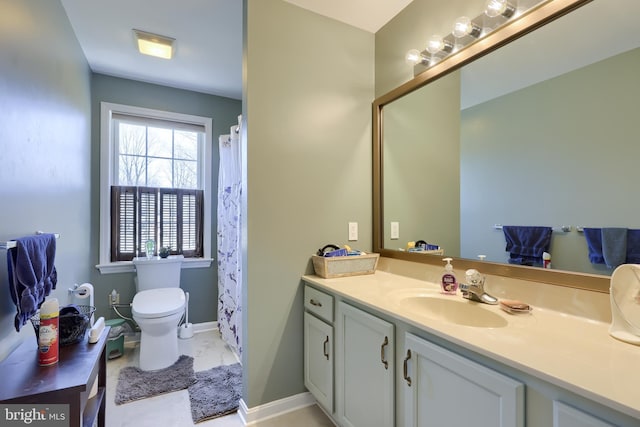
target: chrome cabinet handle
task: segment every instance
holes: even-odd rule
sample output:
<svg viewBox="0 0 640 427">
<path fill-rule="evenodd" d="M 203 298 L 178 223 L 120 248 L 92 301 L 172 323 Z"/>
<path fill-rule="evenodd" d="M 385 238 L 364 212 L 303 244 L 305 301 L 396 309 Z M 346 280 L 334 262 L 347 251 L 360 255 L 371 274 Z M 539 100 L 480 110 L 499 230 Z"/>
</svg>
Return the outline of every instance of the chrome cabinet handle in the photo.
<svg viewBox="0 0 640 427">
<path fill-rule="evenodd" d="M 403 369 L 403 376 L 409 387 L 411 386 L 412 382 L 411 378 L 408 375 L 408 362 L 411 358 L 411 349 L 407 350 L 407 354 L 404 360 Z"/>
<path fill-rule="evenodd" d="M 328 348 L 329 338 L 327 335 L 326 338 L 323 344 L 323 348 L 324 356 L 325 356 L 328 361 L 329 359 L 329 353 Z"/>
<path fill-rule="evenodd" d="M 310 304 L 314 306 L 321 307 L 322 307 L 322 303 L 313 299 L 310 299 Z"/>
<path fill-rule="evenodd" d="M 385 336 L 384 340 L 381 346 L 381 352 L 380 356 L 382 364 L 384 365 L 385 369 L 388 369 L 388 362 L 389 361 L 385 360 L 385 350 L 384 352 L 385 347 L 389 344 L 388 338 L 389 337 Z"/>
</svg>

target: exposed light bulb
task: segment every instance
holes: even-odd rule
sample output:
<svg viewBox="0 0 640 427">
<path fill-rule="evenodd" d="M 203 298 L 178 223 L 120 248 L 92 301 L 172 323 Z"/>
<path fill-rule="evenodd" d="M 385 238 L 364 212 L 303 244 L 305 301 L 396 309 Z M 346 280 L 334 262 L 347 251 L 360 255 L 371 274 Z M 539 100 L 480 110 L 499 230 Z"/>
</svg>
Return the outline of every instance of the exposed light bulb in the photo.
<svg viewBox="0 0 640 427">
<path fill-rule="evenodd" d="M 419 50 L 415 49 L 411 49 L 406 53 L 405 57 L 405 61 L 411 65 L 415 65 L 423 61 L 423 59 L 422 55 Z"/>
<path fill-rule="evenodd" d="M 496 17 L 501 15 L 507 18 L 511 17 L 514 14 L 515 10 L 514 6 L 509 3 L 508 0 L 487 0 L 485 7 L 485 14 L 489 17 Z"/>
<path fill-rule="evenodd" d="M 481 29 L 478 25 L 474 24 L 471 19 L 465 16 L 461 16 L 455 21 L 452 33 L 457 38 L 461 38 L 470 35 L 476 38 L 481 34 Z"/>
<path fill-rule="evenodd" d="M 449 52 L 453 47 L 445 41 L 442 36 L 438 35 L 433 35 L 427 42 L 426 50 L 430 53 L 435 54 L 444 51 Z"/>
</svg>

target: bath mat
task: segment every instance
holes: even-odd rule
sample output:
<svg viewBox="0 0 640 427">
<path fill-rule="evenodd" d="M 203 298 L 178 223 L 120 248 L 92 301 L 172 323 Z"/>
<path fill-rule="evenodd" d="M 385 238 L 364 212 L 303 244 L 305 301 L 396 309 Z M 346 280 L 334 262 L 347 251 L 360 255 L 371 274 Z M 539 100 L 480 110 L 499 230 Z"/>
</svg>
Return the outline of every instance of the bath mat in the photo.
<svg viewBox="0 0 640 427">
<path fill-rule="evenodd" d="M 214 418 L 229 414 L 237 411 L 241 395 L 242 373 L 241 365 L 237 362 L 236 364 L 219 366 L 205 371 L 196 372 L 196 383 L 188 387 L 193 422 L 197 423 Z"/>
<path fill-rule="evenodd" d="M 185 389 L 192 385 L 196 380 L 193 368 L 193 357 L 181 355 L 178 360 L 172 366 L 162 369 L 154 371 L 143 371 L 136 367 L 130 366 L 122 368 L 119 373 L 118 382 L 116 387 L 115 400 L 116 405 L 138 400 L 166 393 Z"/>
</svg>

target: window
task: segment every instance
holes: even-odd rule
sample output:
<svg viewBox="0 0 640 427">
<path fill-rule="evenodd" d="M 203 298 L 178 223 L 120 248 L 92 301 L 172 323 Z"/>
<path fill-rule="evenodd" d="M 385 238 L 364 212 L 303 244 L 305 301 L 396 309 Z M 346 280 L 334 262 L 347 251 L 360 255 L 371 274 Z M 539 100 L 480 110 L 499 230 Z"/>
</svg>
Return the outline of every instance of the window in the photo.
<svg viewBox="0 0 640 427">
<path fill-rule="evenodd" d="M 149 240 L 156 242 L 156 252 L 161 247 L 170 247 L 170 254 L 182 254 L 187 258 L 206 260 L 205 266 L 209 265 L 211 233 L 210 209 L 211 157 L 211 119 L 206 118 L 106 103 L 102 103 L 101 144 L 101 233 L 100 270 L 104 272 L 108 270 L 125 271 L 133 267 L 114 267 L 109 264 L 131 260 L 146 253 L 145 243 Z"/>
</svg>

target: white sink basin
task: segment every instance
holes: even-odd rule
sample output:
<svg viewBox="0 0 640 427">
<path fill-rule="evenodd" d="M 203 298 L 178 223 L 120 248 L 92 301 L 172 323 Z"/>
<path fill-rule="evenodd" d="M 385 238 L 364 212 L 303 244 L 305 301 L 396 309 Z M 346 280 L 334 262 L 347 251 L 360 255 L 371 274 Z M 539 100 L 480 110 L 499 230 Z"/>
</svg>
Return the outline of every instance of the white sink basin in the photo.
<svg viewBox="0 0 640 427">
<path fill-rule="evenodd" d="M 506 327 L 508 323 L 507 319 L 499 313 L 495 311 L 497 307 L 471 301 L 464 299 L 460 296 L 448 296 L 420 291 L 402 291 L 397 293 L 393 293 L 389 296 L 395 299 L 397 304 L 401 310 L 407 310 L 414 314 L 443 322 L 448 322 L 464 326 L 484 328 L 497 328 Z"/>
</svg>

